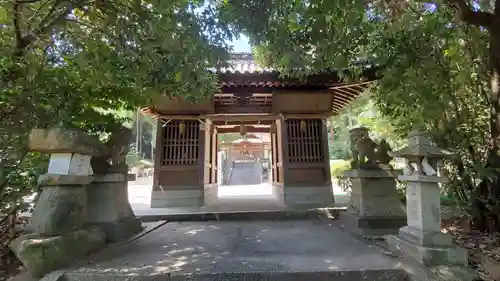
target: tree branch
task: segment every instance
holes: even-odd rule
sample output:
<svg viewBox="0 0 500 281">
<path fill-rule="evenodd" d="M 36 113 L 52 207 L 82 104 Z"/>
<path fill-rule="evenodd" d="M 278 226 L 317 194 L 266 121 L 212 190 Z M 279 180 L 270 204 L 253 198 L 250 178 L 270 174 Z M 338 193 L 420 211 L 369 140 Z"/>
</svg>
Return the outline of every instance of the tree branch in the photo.
<svg viewBox="0 0 500 281">
<path fill-rule="evenodd" d="M 493 16 L 491 13 L 479 11 L 473 11 L 470 6 L 467 2 L 467 0 L 447 0 L 449 6 L 450 6 L 456 10 L 458 15 L 460 19 L 468 24 L 485 27 L 486 28 L 491 28 L 493 25 Z"/>
<path fill-rule="evenodd" d="M 16 1 L 13 5 L 13 11 L 14 15 L 13 18 L 13 22 L 14 30 L 16 38 L 16 49 L 14 52 L 15 56 L 19 56 L 22 51 L 23 39 L 21 31 L 20 23 L 21 5 L 20 3 Z"/>
<path fill-rule="evenodd" d="M 63 12 L 56 16 L 54 16 L 54 14 L 59 6 L 63 1 L 59 0 L 57 0 L 50 9 L 40 23 L 38 27 L 34 32 L 39 38 L 42 35 L 56 24 L 61 21 L 64 21 L 67 16 L 71 11 L 71 7 L 67 8 L 64 9 Z"/>
</svg>

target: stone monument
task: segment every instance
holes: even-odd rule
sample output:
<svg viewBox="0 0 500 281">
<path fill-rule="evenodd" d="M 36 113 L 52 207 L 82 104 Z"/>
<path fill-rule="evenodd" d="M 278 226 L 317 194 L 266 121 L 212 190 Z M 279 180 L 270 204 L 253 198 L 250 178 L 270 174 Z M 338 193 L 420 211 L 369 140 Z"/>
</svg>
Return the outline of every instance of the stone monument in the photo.
<svg viewBox="0 0 500 281">
<path fill-rule="evenodd" d="M 357 217 L 357 226 L 362 233 L 369 234 L 383 234 L 396 233 L 399 228 L 406 224 L 406 215 L 398 195 L 394 176 L 395 172 L 389 164 L 392 159 L 388 154 L 391 149 L 388 143 L 384 139 L 378 144 L 369 138 L 369 132 L 368 128 L 362 127 L 351 129 L 350 134 L 351 147 L 353 158 L 351 165 L 351 170 L 346 171 L 343 176 L 350 180 L 351 188 L 351 195 L 349 205 L 350 211 L 355 213 Z"/>
<path fill-rule="evenodd" d="M 86 186 L 93 181 L 92 170 L 90 164 L 91 157 L 102 154 L 104 147 L 97 140 L 84 135 L 78 131 L 70 131 L 59 128 L 55 129 L 33 129 L 29 137 L 29 147 L 31 151 L 51 153 L 48 173 L 39 177 L 38 182 L 42 190 L 35 205 L 31 223 L 35 233 L 22 236 L 13 240 L 9 246 L 33 277 L 41 277 L 50 272 L 65 266 L 72 260 L 82 257 L 92 251 L 99 249 L 105 245 L 105 234 L 98 228 L 86 227 L 87 221 L 87 205 Z"/>
<path fill-rule="evenodd" d="M 66 266 L 71 262 L 103 247 L 107 241 L 114 241 L 140 231 L 141 227 L 130 207 L 127 196 L 126 166 L 122 157 L 115 154 L 123 155 L 123 148 L 114 150 L 80 131 L 57 128 L 55 129 L 33 129 L 29 137 L 29 150 L 51 154 L 48 173 L 39 177 L 38 182 L 42 191 L 35 205 L 31 223 L 35 233 L 15 238 L 9 246 L 33 277 L 41 277 L 50 272 Z M 120 168 L 116 168 L 112 163 L 117 163 Z M 118 158 L 122 161 L 108 161 Z M 95 171 L 101 172 L 94 176 Z M 92 165 L 94 162 L 100 165 Z"/>
<path fill-rule="evenodd" d="M 466 267 L 468 263 L 467 250 L 453 245 L 451 236 L 441 232 L 440 203 L 440 188 L 438 183 L 446 183 L 447 179 L 437 174 L 437 161 L 452 154 L 433 145 L 429 138 L 419 131 L 413 131 L 409 136 L 409 146 L 390 154 L 395 157 L 402 157 L 406 159 L 407 166 L 403 175 L 398 178 L 408 183 L 406 194 L 407 198 L 407 226 L 401 228 L 398 235 L 391 235 L 387 237 L 387 242 L 391 248 L 417 260 L 427 266 L 457 266 Z"/>
</svg>

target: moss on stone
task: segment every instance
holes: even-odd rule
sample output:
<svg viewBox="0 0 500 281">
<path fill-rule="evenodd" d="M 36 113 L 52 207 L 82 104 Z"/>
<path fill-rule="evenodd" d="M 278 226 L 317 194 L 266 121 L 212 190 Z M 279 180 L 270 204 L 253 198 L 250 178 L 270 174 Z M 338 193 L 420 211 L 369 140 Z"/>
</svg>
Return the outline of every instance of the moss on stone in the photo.
<svg viewBox="0 0 500 281">
<path fill-rule="evenodd" d="M 69 263 L 77 259 L 82 258 L 91 252 L 104 246 L 105 244 L 105 236 L 100 229 L 96 228 L 79 230 L 62 235 L 49 237 L 44 237 L 37 234 L 29 234 L 16 238 L 9 246 L 33 277 L 42 277 L 46 274 L 69 265 Z"/>
</svg>

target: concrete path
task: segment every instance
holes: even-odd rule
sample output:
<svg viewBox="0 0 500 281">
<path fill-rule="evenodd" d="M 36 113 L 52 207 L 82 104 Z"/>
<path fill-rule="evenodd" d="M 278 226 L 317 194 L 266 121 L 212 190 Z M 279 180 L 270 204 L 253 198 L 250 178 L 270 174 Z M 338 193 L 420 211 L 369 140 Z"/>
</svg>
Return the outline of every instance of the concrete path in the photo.
<svg viewBox="0 0 500 281">
<path fill-rule="evenodd" d="M 405 280 L 404 273 L 395 262 L 338 228 L 318 219 L 317 220 L 283 221 L 228 221 L 169 223 L 130 244 L 106 250 L 90 258 L 87 266 L 67 272 L 68 280 L 163 280 L 168 276 L 168 280 L 347 280 L 353 281 L 362 280 L 371 280 L 400 281 Z M 266 275 L 275 275 L 275 279 Z"/>
<path fill-rule="evenodd" d="M 230 176 L 229 185 L 233 186 L 236 185 L 259 185 L 262 181 L 262 170 L 261 165 L 259 161 L 254 161 L 250 162 L 234 162 L 232 167 Z"/>
</svg>

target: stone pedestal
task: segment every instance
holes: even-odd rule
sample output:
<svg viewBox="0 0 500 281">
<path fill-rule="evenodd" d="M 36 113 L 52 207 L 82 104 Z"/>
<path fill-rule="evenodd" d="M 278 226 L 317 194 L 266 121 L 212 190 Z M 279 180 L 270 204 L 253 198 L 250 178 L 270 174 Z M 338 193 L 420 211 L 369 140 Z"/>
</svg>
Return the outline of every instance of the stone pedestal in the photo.
<svg viewBox="0 0 500 281">
<path fill-rule="evenodd" d="M 41 235 L 45 235 L 50 236 L 63 234 L 83 227 L 87 221 L 87 216 L 86 193 L 85 186 L 94 180 L 92 176 L 62 175 L 45 174 L 39 177 L 38 183 L 42 188 L 41 193 L 34 207 L 33 215 L 31 221 L 32 226 L 35 232 Z"/>
<path fill-rule="evenodd" d="M 205 204 L 204 193 L 204 187 L 192 186 L 153 186 L 150 208 L 197 208 L 201 207 Z"/>
<path fill-rule="evenodd" d="M 400 229 L 398 236 L 388 236 L 387 241 L 390 247 L 411 257 L 428 266 L 438 266 L 442 265 L 453 266 L 468 266 L 467 250 L 453 245 L 451 237 L 447 234 L 441 232 L 440 203 L 440 193 L 439 182 L 446 182 L 446 178 L 434 176 L 428 176 L 420 174 L 413 174 L 398 177 L 401 180 L 408 181 L 407 194 L 407 226 Z"/>
<path fill-rule="evenodd" d="M 276 193 L 278 196 L 282 196 L 284 204 L 292 208 L 297 208 L 301 209 L 306 208 L 322 208 L 329 207 L 333 206 L 334 202 L 334 197 L 332 187 L 331 185 L 317 186 L 312 185 L 310 186 L 285 186 L 278 186 Z"/>
<path fill-rule="evenodd" d="M 349 209 L 357 215 L 357 225 L 360 231 L 369 234 L 386 234 L 397 233 L 398 229 L 406 224 L 406 216 L 403 205 L 401 203 L 397 192 L 395 179 L 392 170 L 386 169 L 359 169 L 355 170 L 350 170 L 345 172 L 344 176 L 350 179 L 351 185 L 351 193 L 349 205 Z"/>
<path fill-rule="evenodd" d="M 115 242 L 131 236 L 141 231 L 142 227 L 140 221 L 136 218 L 128 200 L 128 189 L 127 174 L 115 173 L 113 174 L 95 175 L 92 183 L 86 187 L 87 191 L 88 224 L 100 226 L 106 235 L 108 241 Z"/>
<path fill-rule="evenodd" d="M 88 210 L 86 202 L 87 198 L 85 187 L 93 180 L 93 176 L 60 175 L 46 174 L 39 177 L 39 183 L 43 188 L 34 210 L 31 222 L 36 233 L 15 238 L 9 246 L 33 277 L 41 277 L 50 272 L 65 266 L 76 259 L 85 257 L 88 253 L 101 248 L 105 245 L 105 234 L 99 229 L 84 227 L 88 221 Z"/>
<path fill-rule="evenodd" d="M 216 184 L 206 184 L 204 187 L 204 204 L 205 206 L 210 205 L 217 204 L 218 200 L 218 194 L 219 186 Z"/>
<path fill-rule="evenodd" d="M 87 228 L 68 232 L 62 235 L 52 236 L 41 235 L 36 233 L 21 236 L 13 240 L 9 246 L 31 275 L 36 278 L 40 278 L 53 271 L 68 266 L 78 258 L 83 258 L 90 253 L 102 248 L 105 246 L 105 234 L 98 228 Z"/>
<path fill-rule="evenodd" d="M 90 163 L 92 156 L 98 156 L 104 154 L 106 149 L 97 139 L 85 135 L 79 131 L 57 128 L 53 129 L 34 129 L 29 136 L 29 150 L 51 154 L 48 172 L 37 180 L 42 189 L 41 193 L 35 205 L 31 223 L 35 233 L 19 237 L 13 240 L 9 246 L 33 277 L 41 277 L 50 272 L 66 266 L 71 262 L 84 257 L 89 253 L 105 246 L 105 236 L 100 228 L 88 228 L 88 211 L 86 186 L 94 180 Z"/>
</svg>

